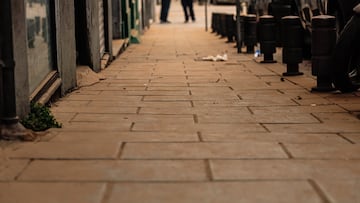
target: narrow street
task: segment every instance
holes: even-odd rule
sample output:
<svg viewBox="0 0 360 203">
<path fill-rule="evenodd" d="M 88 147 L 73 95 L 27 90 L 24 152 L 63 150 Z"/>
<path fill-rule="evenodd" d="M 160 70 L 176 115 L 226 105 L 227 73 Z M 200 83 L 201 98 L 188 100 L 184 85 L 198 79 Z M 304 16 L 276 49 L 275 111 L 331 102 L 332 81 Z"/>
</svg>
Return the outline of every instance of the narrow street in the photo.
<svg viewBox="0 0 360 203">
<path fill-rule="evenodd" d="M 300 66 L 305 75 L 283 78 L 282 73 L 286 71 L 286 65 L 281 63 L 281 52 L 276 53 L 277 64 L 263 64 L 251 54 L 238 54 L 234 43 L 230 43 L 211 32 L 210 21 L 211 11 L 235 12 L 235 6 L 209 6 L 209 31 L 205 32 L 205 21 L 204 6 L 195 5 L 196 22 L 185 23 L 179 0 L 172 2 L 169 18 L 170 24 L 160 24 L 157 19 L 141 37 L 141 43 L 131 45 L 109 66 L 101 72 L 105 79 L 93 85 L 76 90 L 52 104 L 51 111 L 63 127 L 59 129 L 50 129 L 48 133 L 35 142 L 15 142 L 4 145 L 1 149 L 0 180 L 0 203 L 7 203 L 177 203 L 197 203 L 266 202 L 280 203 L 303 202 L 309 203 L 322 202 L 360 202 L 360 121 L 357 117 L 360 112 L 360 93 L 341 94 L 337 92 L 321 93 L 312 93 L 310 89 L 316 85 L 316 78 L 311 75 L 311 64 L 307 60 Z M 227 54 L 228 61 L 203 61 L 202 57 L 213 56 Z"/>
</svg>

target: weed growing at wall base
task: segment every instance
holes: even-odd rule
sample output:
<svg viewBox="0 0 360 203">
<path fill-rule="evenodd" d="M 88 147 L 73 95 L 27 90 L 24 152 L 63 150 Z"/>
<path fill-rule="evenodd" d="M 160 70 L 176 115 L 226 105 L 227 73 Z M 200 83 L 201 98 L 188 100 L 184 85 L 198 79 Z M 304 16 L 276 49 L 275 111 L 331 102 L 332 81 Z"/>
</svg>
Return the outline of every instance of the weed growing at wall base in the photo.
<svg viewBox="0 0 360 203">
<path fill-rule="evenodd" d="M 29 114 L 22 120 L 21 121 L 24 127 L 30 129 L 34 131 L 42 131 L 46 130 L 50 128 L 61 128 L 62 124 L 57 122 L 53 115 L 51 114 L 50 110 L 47 106 L 37 103 L 32 103 L 31 106 L 31 110 Z"/>
</svg>

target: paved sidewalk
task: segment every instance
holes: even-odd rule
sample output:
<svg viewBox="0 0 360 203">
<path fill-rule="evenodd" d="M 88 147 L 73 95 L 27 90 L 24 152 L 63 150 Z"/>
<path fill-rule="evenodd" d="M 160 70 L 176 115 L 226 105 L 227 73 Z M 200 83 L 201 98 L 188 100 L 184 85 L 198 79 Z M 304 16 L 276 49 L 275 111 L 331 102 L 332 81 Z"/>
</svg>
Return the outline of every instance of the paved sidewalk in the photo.
<svg viewBox="0 0 360 203">
<path fill-rule="evenodd" d="M 52 129 L 36 143 L 13 143 L 1 148 L 0 179 L 0 203 L 54 203 L 142 203 L 263 202 L 285 203 L 294 202 L 360 202 L 360 121 L 356 116 L 360 111 L 360 93 L 347 94 L 331 93 L 312 93 L 308 91 L 317 83 L 309 73 L 309 63 L 302 64 L 301 70 L 305 72 L 305 76 L 281 77 L 286 67 L 282 64 L 261 64 L 254 61 L 252 55 L 237 54 L 233 44 L 225 43 L 226 40 L 204 30 L 202 13 L 204 7 L 196 6 L 197 22 L 184 25 L 178 1 L 173 1 L 170 17 L 171 25 L 154 23 L 141 39 L 141 44 L 131 46 L 103 72 L 107 79 L 97 84 L 77 90 L 54 104 L 51 109 L 58 121 L 63 123 L 63 129 Z M 225 62 L 197 61 L 203 56 L 227 53 L 229 60 Z"/>
</svg>

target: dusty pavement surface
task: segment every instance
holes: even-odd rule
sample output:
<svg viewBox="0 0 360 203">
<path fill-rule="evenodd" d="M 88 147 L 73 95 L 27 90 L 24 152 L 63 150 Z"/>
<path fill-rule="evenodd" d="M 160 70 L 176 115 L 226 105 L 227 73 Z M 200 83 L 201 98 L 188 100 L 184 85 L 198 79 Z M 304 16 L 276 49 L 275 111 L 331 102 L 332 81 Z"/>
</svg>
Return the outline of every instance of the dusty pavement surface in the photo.
<svg viewBox="0 0 360 203">
<path fill-rule="evenodd" d="M 316 84 L 315 78 L 309 74 L 309 62 L 302 64 L 301 69 L 306 75 L 293 77 L 281 77 L 286 68 L 281 62 L 274 64 L 261 64 L 254 60 L 253 55 L 237 54 L 234 45 L 209 32 L 204 32 L 203 6 L 196 5 L 197 22 L 184 24 L 179 1 L 173 1 L 169 19 L 173 23 L 164 25 L 155 22 L 141 38 L 141 44 L 133 44 L 102 73 L 106 79 L 94 85 L 78 89 L 54 104 L 51 109 L 55 116 L 64 126 L 60 129 L 51 129 L 48 134 L 35 142 L 19 143 L 1 143 L 0 184 L 0 203 L 56 203 L 125 203 L 230 202 L 308 202 L 360 202 L 360 121 L 356 116 L 360 111 L 360 93 L 342 94 L 337 92 L 325 93 L 311 93 L 310 89 Z M 198 60 L 206 55 L 228 54 L 228 62 L 215 62 Z M 214 11 L 219 7 L 211 7 Z"/>
</svg>

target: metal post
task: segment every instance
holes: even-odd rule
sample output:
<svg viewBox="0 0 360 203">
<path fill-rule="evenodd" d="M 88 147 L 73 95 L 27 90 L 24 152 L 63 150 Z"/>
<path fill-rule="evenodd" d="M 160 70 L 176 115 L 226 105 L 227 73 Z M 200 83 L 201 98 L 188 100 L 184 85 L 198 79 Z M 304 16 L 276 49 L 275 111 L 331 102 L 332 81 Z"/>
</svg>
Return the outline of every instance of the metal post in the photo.
<svg viewBox="0 0 360 203">
<path fill-rule="evenodd" d="M 236 0 L 236 39 L 237 53 L 241 53 L 242 44 L 241 27 L 240 17 L 241 5 L 240 0 Z"/>
<path fill-rule="evenodd" d="M 336 18 L 333 16 L 324 15 L 320 15 L 312 18 L 312 40 L 311 44 L 312 62 L 312 74 L 317 77 L 317 86 L 312 88 L 313 91 L 326 92 L 335 90 L 332 85 L 332 81 L 331 66 L 333 62 L 332 54 L 336 43 L 337 38 L 336 29 Z"/>
<path fill-rule="evenodd" d="M 299 71 L 299 65 L 302 61 L 303 45 L 303 30 L 301 24 L 300 18 L 297 16 L 287 16 L 282 18 L 281 24 L 282 32 L 282 41 L 283 49 L 282 53 L 283 63 L 287 63 L 287 72 L 283 73 L 284 76 L 292 76 L 303 75 L 303 73 Z"/>
<path fill-rule="evenodd" d="M 244 35 L 245 33 L 244 40 L 244 44 L 245 44 L 247 49 L 246 52 L 247 53 L 254 53 L 254 49 L 256 44 L 257 44 L 257 28 L 256 15 L 252 14 L 249 14 L 244 17 L 244 28 L 245 30 Z"/>
<path fill-rule="evenodd" d="M 264 55 L 264 60 L 260 62 L 262 63 L 275 63 L 277 62 L 273 59 L 273 55 L 276 51 L 276 22 L 274 17 L 269 15 L 264 15 L 259 18 L 259 38 L 261 54 L 262 52 Z"/>
<path fill-rule="evenodd" d="M 205 0 L 205 30 L 207 33 L 208 29 L 208 0 Z"/>
<path fill-rule="evenodd" d="M 25 128 L 19 123 L 19 119 L 16 113 L 16 103 L 15 86 L 14 71 L 15 65 L 13 52 L 12 21 L 11 4 L 11 0 L 2 0 L 0 8 L 0 70 L 1 94 L 0 118 L 0 137 L 3 139 L 14 139 L 23 138 L 26 133 Z"/>
</svg>

